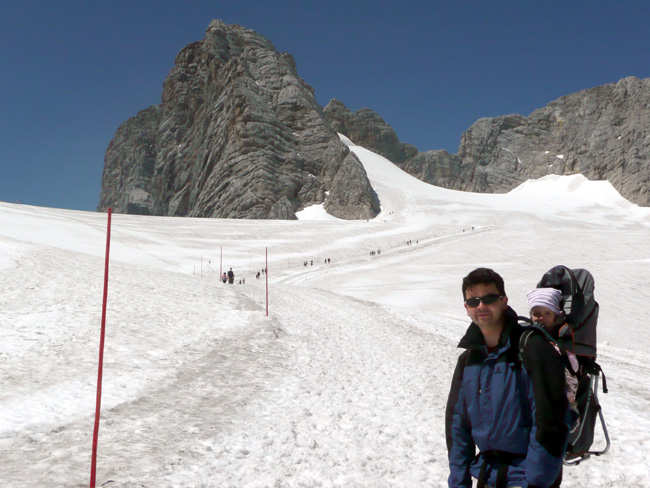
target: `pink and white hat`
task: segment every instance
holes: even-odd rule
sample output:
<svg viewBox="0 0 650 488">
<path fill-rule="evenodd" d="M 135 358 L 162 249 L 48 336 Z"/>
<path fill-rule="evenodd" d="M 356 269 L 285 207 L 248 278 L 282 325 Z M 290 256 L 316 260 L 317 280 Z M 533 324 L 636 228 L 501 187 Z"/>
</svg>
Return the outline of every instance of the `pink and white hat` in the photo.
<svg viewBox="0 0 650 488">
<path fill-rule="evenodd" d="M 554 288 L 536 288 L 527 293 L 529 309 L 539 306 L 547 308 L 557 314 L 562 313 L 560 306 L 560 304 L 562 297 L 562 293 L 558 290 Z"/>
</svg>

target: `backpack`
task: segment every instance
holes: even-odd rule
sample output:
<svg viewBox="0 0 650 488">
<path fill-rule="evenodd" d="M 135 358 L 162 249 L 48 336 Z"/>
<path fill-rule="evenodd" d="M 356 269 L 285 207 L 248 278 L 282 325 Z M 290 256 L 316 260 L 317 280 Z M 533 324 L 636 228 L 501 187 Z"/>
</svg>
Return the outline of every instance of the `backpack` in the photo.
<svg viewBox="0 0 650 488">
<path fill-rule="evenodd" d="M 602 393 L 608 393 L 604 372 L 596 362 L 597 345 L 596 340 L 596 330 L 599 306 L 594 297 L 594 279 L 590 272 L 584 269 L 570 269 L 565 266 L 560 265 L 552 268 L 543 275 L 536 287 L 555 288 L 562 292 L 562 306 L 566 326 L 559 338 L 553 338 L 543 327 L 535 326 L 527 317 L 520 317 L 520 323 L 523 328 L 519 344 L 520 361 L 526 343 L 532 334 L 541 334 L 558 349 L 564 363 L 567 375 L 572 374 L 577 378 L 577 391 L 575 397 L 578 414 L 577 421 L 569 433 L 568 445 L 564 460 L 565 465 L 576 465 L 593 455 L 599 456 L 607 452 L 610 446 L 610 440 L 600 404 L 597 397 L 599 378 L 602 374 Z M 596 424 L 599 417 L 606 443 L 605 447 L 599 450 L 592 450 Z M 568 352 L 574 353 L 578 359 L 579 367 L 577 371 L 572 370 L 568 356 Z"/>
</svg>

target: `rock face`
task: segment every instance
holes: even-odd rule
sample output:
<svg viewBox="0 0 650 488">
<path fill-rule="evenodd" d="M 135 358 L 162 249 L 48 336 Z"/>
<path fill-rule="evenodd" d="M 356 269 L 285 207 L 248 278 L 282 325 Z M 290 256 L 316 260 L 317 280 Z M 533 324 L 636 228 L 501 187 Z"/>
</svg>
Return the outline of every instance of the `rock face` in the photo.
<svg viewBox="0 0 650 488">
<path fill-rule="evenodd" d="M 412 155 L 413 146 L 401 143 L 392 129 L 375 113 L 367 109 L 352 114 L 341 102 L 334 100 L 328 104 L 324 111 L 332 126 L 355 142 L 382 154 L 416 177 L 435 185 L 459 190 L 481 192 L 507 192 L 529 178 L 538 178 L 547 174 L 566 174 L 581 173 L 590 179 L 607 179 L 628 200 L 644 206 L 650 206 L 650 79 L 641 80 L 630 76 L 615 83 L 586 90 L 560 98 L 537 110 L 528 116 L 512 115 L 479 119 L 462 136 L 458 155 L 450 154 L 445 151 L 429 151 Z"/>
<path fill-rule="evenodd" d="M 372 110 L 364 108 L 355 112 L 351 111 L 341 102 L 333 98 L 325 107 L 323 111 L 333 129 L 345 135 L 351 140 L 357 144 L 372 150 L 388 159 L 394 163 L 399 164 L 417 154 L 417 148 L 411 145 L 400 142 L 396 133 L 392 127 L 385 122 L 381 116 Z"/>
<path fill-rule="evenodd" d="M 265 218 L 294 219 L 296 211 L 312 204 L 323 203 L 330 214 L 347 219 L 372 218 L 379 212 L 379 202 L 362 165 L 340 140 L 325 118 L 311 87 L 298 77 L 293 58 L 289 54 L 277 52 L 269 41 L 249 29 L 215 20 L 209 25 L 204 39 L 186 46 L 176 57 L 175 64 L 164 83 L 161 104 L 142 111 L 120 126 L 106 152 L 99 211 L 111 207 L 117 212 L 163 215 L 236 218 Z"/>
<path fill-rule="evenodd" d="M 506 192 L 528 178 L 537 178 L 550 173 L 561 174 L 581 173 L 589 179 L 607 179 L 626 199 L 644 206 L 650 206 L 650 80 L 630 77 L 616 83 L 597 87 L 562 97 L 535 111 L 527 117 L 516 115 L 479 119 L 463 134 L 458 155 L 462 161 L 460 179 L 462 183 L 456 189 L 487 192 Z"/>
<path fill-rule="evenodd" d="M 356 144 L 363 146 L 385 157 L 407 172 L 424 181 L 439 186 L 454 188 L 462 186 L 461 175 L 461 159 L 456 155 L 451 154 L 443 150 L 432 150 L 420 153 L 415 146 L 401 142 L 393 128 L 385 122 L 383 118 L 371 109 L 364 108 L 352 113 L 340 100 L 332 99 L 326 106 L 323 111 L 331 126 L 337 131 L 345 135 Z"/>
<path fill-rule="evenodd" d="M 418 153 L 400 165 L 401 168 L 412 175 L 422 180 L 442 187 L 451 188 L 457 188 L 463 185 L 460 178 L 461 170 L 461 160 L 457 155 L 451 154 L 444 150 L 431 150 L 424 152 Z"/>
</svg>

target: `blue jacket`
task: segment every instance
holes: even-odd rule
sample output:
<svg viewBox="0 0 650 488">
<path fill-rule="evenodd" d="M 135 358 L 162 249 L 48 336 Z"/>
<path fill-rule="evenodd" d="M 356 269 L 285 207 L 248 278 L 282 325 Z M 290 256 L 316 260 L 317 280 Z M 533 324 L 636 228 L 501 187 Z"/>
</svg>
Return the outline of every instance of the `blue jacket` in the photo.
<svg viewBox="0 0 650 488">
<path fill-rule="evenodd" d="M 450 474 L 447 485 L 451 488 L 472 488 L 471 476 L 477 478 L 484 462 L 489 485 L 495 486 L 499 466 L 493 455 L 507 456 L 507 486 L 533 486 L 546 488 L 553 484 L 561 473 L 562 461 L 567 439 L 567 428 L 564 421 L 568 406 L 565 391 L 564 365 L 553 347 L 539 334 L 535 334 L 527 341 L 523 356 L 523 368 L 518 356 L 519 340 L 521 329 L 514 311 L 509 307 L 505 313 L 505 324 L 497 349 L 489 353 L 479 326 L 472 323 L 458 345 L 466 350 L 460 355 L 454 374 L 446 411 L 446 432 Z"/>
</svg>

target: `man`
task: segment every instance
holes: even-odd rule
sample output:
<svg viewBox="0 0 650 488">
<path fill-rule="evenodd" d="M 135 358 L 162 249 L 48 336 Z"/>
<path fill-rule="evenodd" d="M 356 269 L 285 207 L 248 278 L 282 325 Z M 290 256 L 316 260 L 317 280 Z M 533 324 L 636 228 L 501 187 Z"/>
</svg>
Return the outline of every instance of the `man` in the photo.
<svg viewBox="0 0 650 488">
<path fill-rule="evenodd" d="M 491 269 L 478 267 L 463 279 L 462 290 L 466 311 L 472 322 L 458 345 L 466 350 L 460 355 L 454 374 L 446 410 L 446 432 L 450 474 L 447 485 L 451 488 L 472 488 L 472 476 L 478 479 L 477 487 L 513 488 L 560 487 L 562 460 L 567 440 L 567 428 L 564 421 L 568 405 L 565 393 L 564 367 L 559 356 L 548 342 L 538 334 L 534 334 L 527 343 L 523 355 L 523 368 L 518 358 L 519 340 L 521 332 L 516 313 L 509 307 L 502 277 Z"/>
</svg>

